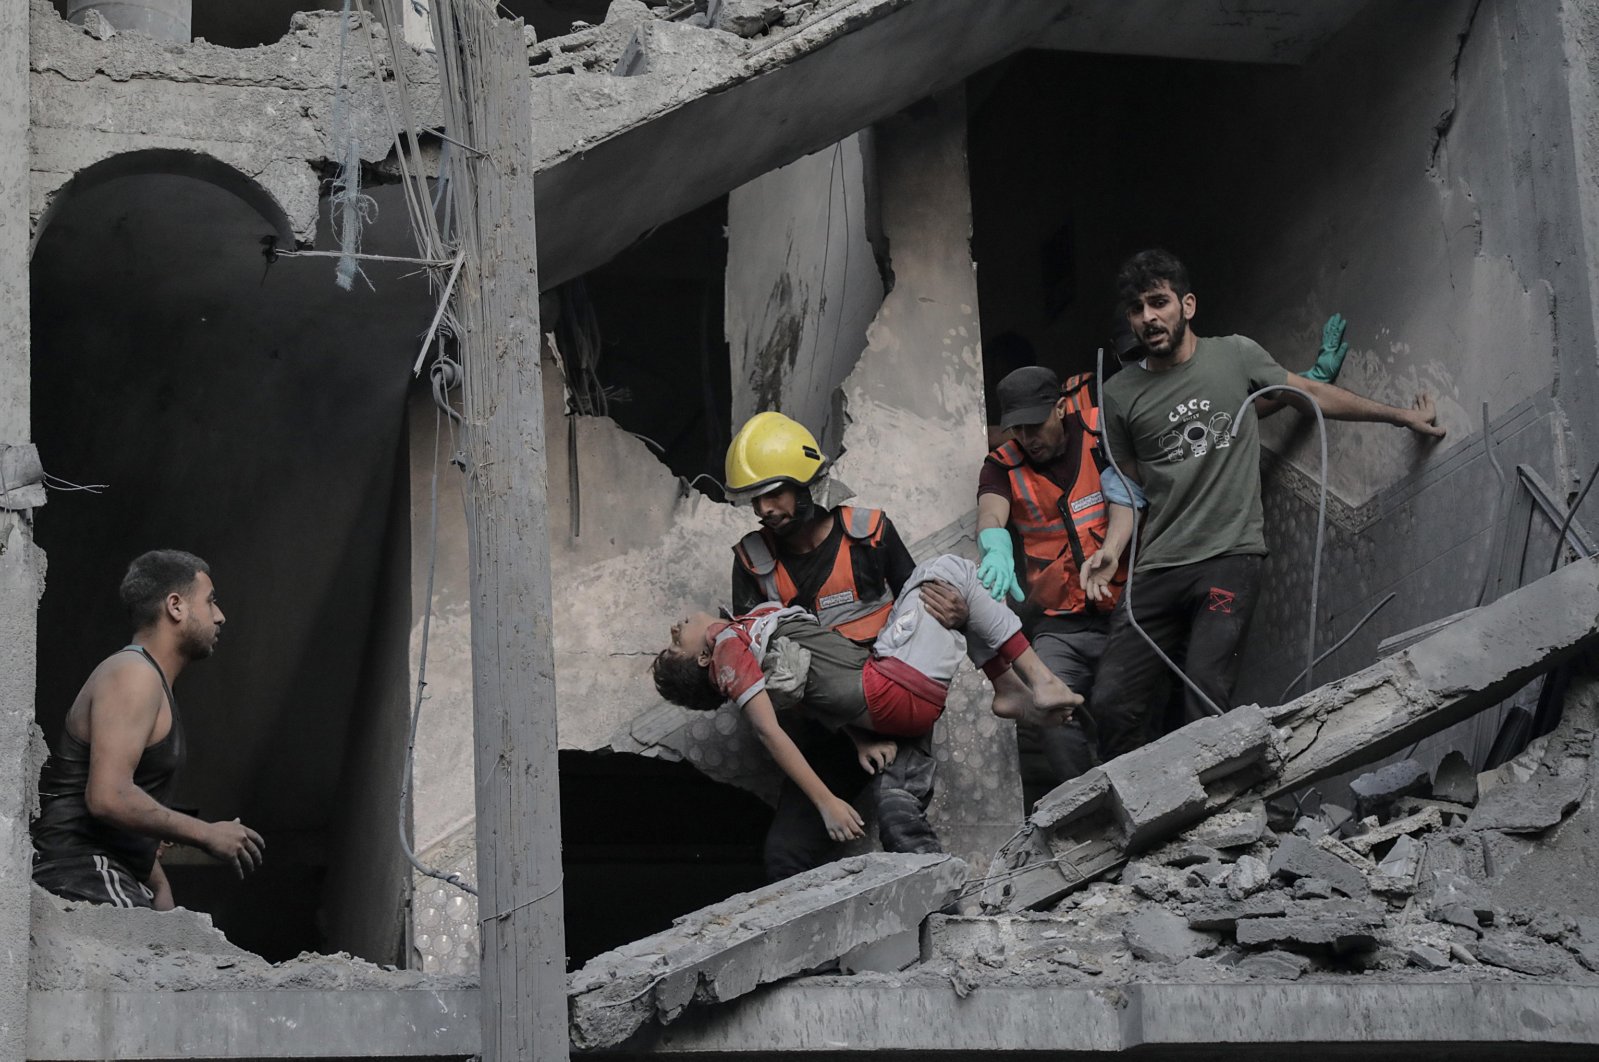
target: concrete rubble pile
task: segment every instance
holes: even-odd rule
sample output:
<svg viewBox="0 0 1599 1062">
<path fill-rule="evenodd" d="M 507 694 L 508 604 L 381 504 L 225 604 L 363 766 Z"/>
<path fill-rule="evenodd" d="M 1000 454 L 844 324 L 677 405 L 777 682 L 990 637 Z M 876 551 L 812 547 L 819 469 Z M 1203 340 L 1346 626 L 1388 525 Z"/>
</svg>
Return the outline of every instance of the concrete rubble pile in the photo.
<svg viewBox="0 0 1599 1062">
<path fill-rule="evenodd" d="M 981 987 L 1236 982 L 1361 978 L 1474 982 L 1530 979 L 1599 985 L 1599 857 L 1587 840 L 1599 822 L 1594 743 L 1599 727 L 1599 677 L 1577 677 L 1567 691 L 1561 724 L 1509 763 L 1479 775 L 1456 753 L 1430 771 L 1409 758 L 1367 771 L 1349 785 L 1351 808 L 1324 801 L 1311 783 L 1374 761 L 1503 698 L 1554 665 L 1592 663 L 1599 644 L 1599 564 L 1585 560 L 1502 599 L 1393 657 L 1278 708 L 1247 707 L 1197 722 L 1051 791 L 983 876 L 961 887 L 958 861 L 896 870 L 873 861 L 931 858 L 879 856 L 843 861 L 684 918 L 669 932 L 598 958 L 570 980 L 573 1044 L 616 1045 L 656 1019 L 672 1021 L 692 1002 L 724 1002 L 762 982 L 811 971 L 832 981 L 863 968 L 855 979 L 906 986 L 947 986 L 962 998 Z M 926 915 L 919 953 L 896 964 L 831 963 L 867 942 L 902 935 Z M 753 914 L 773 904 L 813 913 L 799 919 Z M 883 874 L 895 887 L 893 904 L 874 893 Z M 844 912 L 847 931 L 816 935 Z M 839 898 L 840 872 L 861 880 Z M 910 902 L 898 883 L 916 883 Z M 786 939 L 756 944 L 769 931 Z"/>
</svg>

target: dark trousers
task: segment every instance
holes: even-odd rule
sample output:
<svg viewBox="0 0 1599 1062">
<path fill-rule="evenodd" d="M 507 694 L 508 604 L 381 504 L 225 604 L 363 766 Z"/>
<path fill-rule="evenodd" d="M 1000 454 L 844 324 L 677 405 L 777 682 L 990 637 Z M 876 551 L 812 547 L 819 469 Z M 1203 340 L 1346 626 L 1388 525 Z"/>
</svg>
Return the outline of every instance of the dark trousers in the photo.
<svg viewBox="0 0 1599 1062">
<path fill-rule="evenodd" d="M 896 739 L 898 746 L 894 762 L 878 775 L 868 775 L 858 764 L 853 743 L 846 734 L 821 732 L 806 739 L 801 749 L 815 772 L 834 794 L 851 802 L 865 790 L 869 809 L 876 815 L 881 846 L 887 852 L 936 853 L 943 850 L 925 814 L 933 794 L 935 768 L 930 736 Z M 785 778 L 764 847 L 764 861 L 769 880 L 777 881 L 836 859 L 839 846 L 829 838 L 819 812 L 795 783 Z"/>
<path fill-rule="evenodd" d="M 1047 668 L 1075 692 L 1087 699 L 1091 697 L 1095 675 L 1106 646 L 1108 622 L 1104 615 L 1044 616 L 1034 627 L 1031 638 L 1033 648 Z M 1092 708 L 1090 704 L 1074 714 L 1072 720 L 1059 727 L 1030 728 L 1024 736 L 1038 745 L 1044 756 L 1056 785 L 1074 778 L 1096 765 L 1089 724 Z"/>
<path fill-rule="evenodd" d="M 1230 709 L 1232 691 L 1238 675 L 1243 640 L 1258 597 L 1263 558 L 1257 555 L 1236 555 L 1137 574 L 1133 582 L 1133 603 L 1139 625 L 1223 711 Z M 1107 761 L 1155 738 L 1170 681 L 1177 681 L 1130 623 L 1125 600 L 1112 616 L 1108 639 L 1091 700 L 1102 760 Z M 1186 717 L 1190 721 L 1209 713 L 1191 691 L 1185 689 Z"/>
</svg>

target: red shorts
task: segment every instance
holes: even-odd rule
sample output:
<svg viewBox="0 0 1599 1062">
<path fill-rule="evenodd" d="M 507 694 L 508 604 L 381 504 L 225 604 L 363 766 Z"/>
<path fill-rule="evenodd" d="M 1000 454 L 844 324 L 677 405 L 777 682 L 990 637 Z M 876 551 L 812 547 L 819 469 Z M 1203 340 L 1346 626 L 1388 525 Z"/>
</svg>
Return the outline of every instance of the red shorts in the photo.
<svg viewBox="0 0 1599 1062">
<path fill-rule="evenodd" d="M 930 733 L 944 709 L 948 688 L 899 660 L 872 657 L 863 667 L 862 680 L 868 714 L 874 731 L 888 736 L 919 737 Z"/>
</svg>

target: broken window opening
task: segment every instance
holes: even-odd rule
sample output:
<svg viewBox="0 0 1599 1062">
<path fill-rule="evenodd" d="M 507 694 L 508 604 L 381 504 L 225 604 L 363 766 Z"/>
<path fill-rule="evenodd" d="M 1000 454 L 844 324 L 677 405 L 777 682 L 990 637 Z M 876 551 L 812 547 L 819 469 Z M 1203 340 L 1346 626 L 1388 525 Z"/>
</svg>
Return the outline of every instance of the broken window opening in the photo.
<svg viewBox="0 0 1599 1062">
<path fill-rule="evenodd" d="M 606 264 L 558 288 L 544 300 L 543 332 L 555 334 L 567 377 L 568 415 L 607 416 L 640 439 L 672 472 L 708 496 L 720 501 L 726 447 L 731 442 L 729 348 L 724 333 L 724 280 L 727 258 L 727 198 L 723 197 L 656 228 Z M 547 431 L 557 443 L 566 426 L 551 424 Z M 584 468 L 585 476 L 604 473 Z"/>
<path fill-rule="evenodd" d="M 381 963 L 401 962 L 409 872 L 397 847 L 398 782 L 408 720 L 409 494 L 403 476 L 405 393 L 417 340 L 433 308 L 425 284 L 403 265 L 364 264 L 377 289 L 337 290 L 328 258 L 265 260 L 260 241 L 275 228 L 252 205 L 214 182 L 178 174 L 139 172 L 80 188 L 53 213 L 32 257 L 32 400 L 36 439 L 48 466 L 72 479 L 110 484 L 102 494 L 58 493 L 38 513 L 36 533 L 52 565 L 40 612 L 36 720 L 53 742 L 76 692 L 96 664 L 130 639 L 116 589 L 129 560 L 150 548 L 187 548 L 208 561 L 229 621 L 217 653 L 184 672 L 174 689 L 190 749 L 174 801 L 210 821 L 239 817 L 268 840 L 265 866 L 245 882 L 198 850 L 174 849 L 163 860 L 179 904 L 208 912 L 231 941 L 274 961 L 306 951 L 347 951 Z M 380 214 L 366 235 L 374 253 L 414 254 L 397 187 L 373 187 Z"/>
</svg>

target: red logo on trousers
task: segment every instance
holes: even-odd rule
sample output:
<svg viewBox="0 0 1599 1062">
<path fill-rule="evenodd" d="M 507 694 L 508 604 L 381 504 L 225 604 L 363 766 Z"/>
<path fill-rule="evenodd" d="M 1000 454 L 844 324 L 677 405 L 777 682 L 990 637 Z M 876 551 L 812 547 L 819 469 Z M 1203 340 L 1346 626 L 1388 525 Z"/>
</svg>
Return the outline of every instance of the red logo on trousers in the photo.
<svg viewBox="0 0 1599 1062">
<path fill-rule="evenodd" d="M 1232 591 L 1217 587 L 1210 587 L 1209 592 L 1208 611 L 1226 614 L 1232 614 L 1236 594 Z"/>
</svg>

